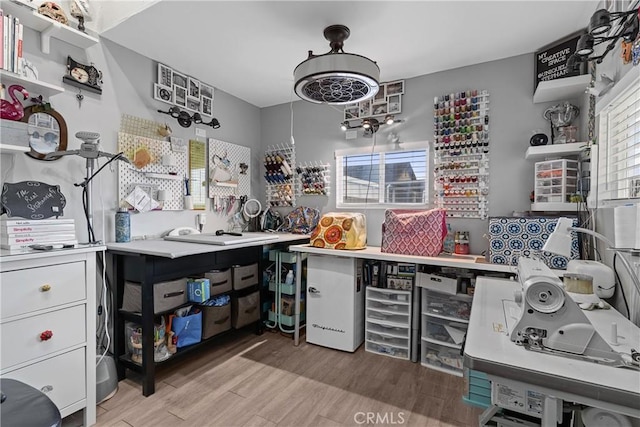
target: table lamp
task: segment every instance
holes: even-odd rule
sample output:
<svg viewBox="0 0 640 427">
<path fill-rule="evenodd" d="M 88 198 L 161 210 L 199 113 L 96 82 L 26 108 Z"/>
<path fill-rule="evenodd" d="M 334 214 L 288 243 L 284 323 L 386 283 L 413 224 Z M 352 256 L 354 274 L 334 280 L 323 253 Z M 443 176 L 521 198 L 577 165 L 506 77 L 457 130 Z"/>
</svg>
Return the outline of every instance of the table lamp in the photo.
<svg viewBox="0 0 640 427">
<path fill-rule="evenodd" d="M 628 260 L 618 250 L 614 248 L 614 244 L 606 236 L 588 229 L 576 227 L 572 226 L 572 220 L 568 218 L 560 217 L 554 230 L 549 236 L 541 250 L 569 257 L 571 253 L 571 248 L 572 238 L 571 233 L 572 231 L 584 233 L 593 236 L 597 239 L 602 241 L 607 245 L 607 249 L 614 251 L 625 267 L 639 295 L 640 293 L 640 282 Z M 602 296 L 606 298 L 608 296 Z"/>
</svg>

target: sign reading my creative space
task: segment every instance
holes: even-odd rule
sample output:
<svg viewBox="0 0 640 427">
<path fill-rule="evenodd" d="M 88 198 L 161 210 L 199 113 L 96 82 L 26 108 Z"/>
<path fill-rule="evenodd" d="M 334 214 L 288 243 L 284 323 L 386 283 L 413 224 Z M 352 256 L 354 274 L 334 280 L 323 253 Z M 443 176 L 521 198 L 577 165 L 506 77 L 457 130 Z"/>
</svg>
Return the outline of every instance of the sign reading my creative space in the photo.
<svg viewBox="0 0 640 427">
<path fill-rule="evenodd" d="M 568 38 L 562 39 L 554 44 L 536 52 L 535 77 L 535 90 L 540 82 L 581 75 L 586 73 L 586 62 L 581 65 L 578 70 L 569 70 L 566 65 L 569 57 L 575 53 L 577 44 L 580 34 Z"/>
<path fill-rule="evenodd" d="M 56 185 L 51 185 L 36 181 L 25 181 L 16 183 L 4 183 L 0 199 L 2 208 L 2 214 L 6 212 L 9 217 L 18 217 L 35 220 L 61 216 L 63 215 L 63 209 L 66 204 L 66 200 L 64 196 L 60 191 L 60 186 Z"/>
</svg>

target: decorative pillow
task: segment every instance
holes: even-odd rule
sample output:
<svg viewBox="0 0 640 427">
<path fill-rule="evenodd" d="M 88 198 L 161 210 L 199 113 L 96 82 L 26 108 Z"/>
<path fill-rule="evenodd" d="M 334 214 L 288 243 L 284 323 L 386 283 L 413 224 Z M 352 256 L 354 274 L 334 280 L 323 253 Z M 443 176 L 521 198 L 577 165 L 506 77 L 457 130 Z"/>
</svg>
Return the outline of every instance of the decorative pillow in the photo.
<svg viewBox="0 0 640 427">
<path fill-rule="evenodd" d="M 366 247 L 366 241 L 367 237 L 366 230 L 366 218 L 363 213 L 333 212 L 323 215 L 318 224 L 311 235 L 310 244 L 316 247 L 332 249 L 362 249 Z"/>
</svg>

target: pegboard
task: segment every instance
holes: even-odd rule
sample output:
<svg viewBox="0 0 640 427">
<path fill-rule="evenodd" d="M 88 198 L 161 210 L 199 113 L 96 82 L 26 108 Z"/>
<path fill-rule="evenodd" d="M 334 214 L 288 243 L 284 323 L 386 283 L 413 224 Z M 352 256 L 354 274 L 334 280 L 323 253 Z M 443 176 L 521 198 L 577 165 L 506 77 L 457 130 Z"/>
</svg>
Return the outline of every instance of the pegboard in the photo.
<svg viewBox="0 0 640 427">
<path fill-rule="evenodd" d="M 251 152 L 250 148 L 218 140 L 208 137 L 209 198 L 213 198 L 216 196 L 242 196 L 251 194 Z"/>
<path fill-rule="evenodd" d="M 120 132 L 132 135 L 155 139 L 161 138 L 162 136 L 159 132 L 160 128 L 164 128 L 168 125 L 165 123 L 161 123 L 129 115 L 122 114 L 120 128 Z"/>
<path fill-rule="evenodd" d="M 145 186 L 152 192 L 151 197 L 158 200 L 158 190 L 164 190 L 171 193 L 170 199 L 161 202 L 161 209 L 166 210 L 180 210 L 184 209 L 183 198 L 185 187 L 184 180 L 188 172 L 188 153 L 171 151 L 171 142 L 119 132 L 118 137 L 118 150 L 123 152 L 132 163 L 118 162 L 118 197 L 121 202 L 133 191 L 136 185 Z M 170 155 L 172 162 L 167 161 Z"/>
</svg>

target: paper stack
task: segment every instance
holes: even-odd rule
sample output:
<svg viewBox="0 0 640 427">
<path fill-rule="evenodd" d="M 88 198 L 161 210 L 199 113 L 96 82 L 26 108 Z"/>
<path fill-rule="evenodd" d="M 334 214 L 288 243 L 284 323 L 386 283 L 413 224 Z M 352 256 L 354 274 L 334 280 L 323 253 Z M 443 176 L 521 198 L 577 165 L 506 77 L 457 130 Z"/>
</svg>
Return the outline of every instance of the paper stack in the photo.
<svg viewBox="0 0 640 427">
<path fill-rule="evenodd" d="M 55 246 L 58 245 L 74 245 L 78 243 L 75 232 L 75 219 L 55 219 L 31 220 L 16 218 L 0 218 L 0 248 L 4 249 L 13 250 L 25 249 L 35 245 Z"/>
</svg>

